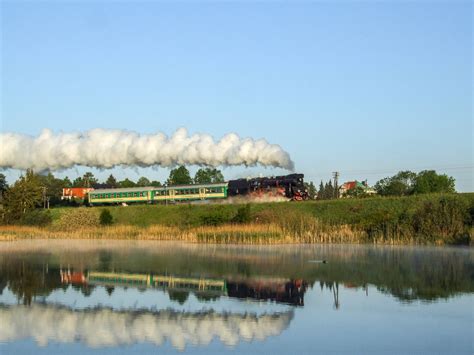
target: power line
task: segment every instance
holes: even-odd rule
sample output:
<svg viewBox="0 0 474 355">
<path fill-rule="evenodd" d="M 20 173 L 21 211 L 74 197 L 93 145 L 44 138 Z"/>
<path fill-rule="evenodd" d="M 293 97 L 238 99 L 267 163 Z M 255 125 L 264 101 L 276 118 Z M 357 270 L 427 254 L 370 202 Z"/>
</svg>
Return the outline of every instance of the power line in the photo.
<svg viewBox="0 0 474 355">
<path fill-rule="evenodd" d="M 459 166 L 457 167 L 431 167 L 403 169 L 398 169 L 396 168 L 389 170 L 340 170 L 340 173 L 349 174 L 364 174 L 369 175 L 384 174 L 388 174 L 401 171 L 412 170 L 420 171 L 427 170 L 474 170 L 474 166 Z M 319 172 L 318 175 L 323 175 L 334 174 L 334 172 Z M 315 175 L 317 174 L 312 174 Z"/>
</svg>

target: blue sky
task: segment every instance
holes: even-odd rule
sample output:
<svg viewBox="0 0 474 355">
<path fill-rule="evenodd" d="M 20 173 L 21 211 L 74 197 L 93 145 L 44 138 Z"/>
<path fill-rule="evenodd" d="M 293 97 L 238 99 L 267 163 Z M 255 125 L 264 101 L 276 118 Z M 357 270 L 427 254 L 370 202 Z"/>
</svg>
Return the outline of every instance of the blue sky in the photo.
<svg viewBox="0 0 474 355">
<path fill-rule="evenodd" d="M 472 4 L 468 1 L 282 2 L 165 2 L 59 1 L 43 2 L 1 1 L 1 131 L 37 135 L 43 127 L 65 132 L 95 128 L 118 128 L 150 133 L 160 130 L 170 134 L 183 125 L 192 133 L 205 132 L 219 138 L 229 132 L 277 143 L 290 153 L 298 171 L 317 183 L 330 178 L 332 171 L 341 171 L 341 180 L 368 179 L 370 183 L 403 169 L 418 170 L 432 168 L 455 177 L 459 191 L 473 191 L 472 60 Z M 112 173 L 118 177 L 166 179 L 169 169 L 116 169 L 103 171 L 93 170 L 100 178 Z M 280 169 L 237 167 L 222 170 L 227 178 L 251 175 L 287 173 Z M 61 172 L 60 176 L 81 174 L 84 168 Z M 19 173 L 9 170 L 6 175 L 12 180 Z"/>
</svg>

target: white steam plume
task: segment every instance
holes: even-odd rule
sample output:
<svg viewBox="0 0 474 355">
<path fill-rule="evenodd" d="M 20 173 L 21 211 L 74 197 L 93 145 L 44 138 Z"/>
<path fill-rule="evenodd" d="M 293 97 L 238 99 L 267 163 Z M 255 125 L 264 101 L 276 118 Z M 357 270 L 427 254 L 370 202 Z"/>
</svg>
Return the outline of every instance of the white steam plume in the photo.
<svg viewBox="0 0 474 355">
<path fill-rule="evenodd" d="M 118 130 L 94 129 L 84 132 L 54 134 L 50 129 L 44 129 L 38 137 L 12 133 L 0 133 L 0 168 L 8 168 L 23 169 L 31 168 L 38 171 L 47 170 L 58 170 L 72 167 L 79 165 L 100 168 L 111 168 L 118 165 L 147 167 L 152 166 L 170 167 L 175 165 L 230 166 L 243 165 L 252 166 L 257 165 L 277 167 L 293 170 L 294 165 L 288 153 L 278 145 L 269 143 L 263 139 L 240 138 L 236 133 L 229 133 L 216 142 L 209 134 L 197 134 L 189 135 L 185 128 L 181 128 L 169 137 L 162 133 L 140 135 L 134 131 Z"/>
</svg>

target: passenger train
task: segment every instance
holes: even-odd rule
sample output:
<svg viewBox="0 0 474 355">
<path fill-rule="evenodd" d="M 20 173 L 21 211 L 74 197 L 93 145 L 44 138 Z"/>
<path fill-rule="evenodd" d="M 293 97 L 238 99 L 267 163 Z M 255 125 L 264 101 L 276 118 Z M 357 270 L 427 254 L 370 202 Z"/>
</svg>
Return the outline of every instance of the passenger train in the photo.
<svg viewBox="0 0 474 355">
<path fill-rule="evenodd" d="M 301 201 L 308 199 L 308 192 L 304 186 L 304 174 L 292 174 L 284 176 L 231 180 L 227 182 L 207 184 L 181 185 L 174 185 L 159 187 L 139 187 L 127 188 L 95 189 L 88 192 L 87 198 L 90 205 L 116 204 L 141 203 L 168 203 L 187 202 L 209 200 L 222 200 L 236 196 L 248 196 L 252 197 L 267 196 L 275 196 L 287 198 L 289 200 Z"/>
</svg>

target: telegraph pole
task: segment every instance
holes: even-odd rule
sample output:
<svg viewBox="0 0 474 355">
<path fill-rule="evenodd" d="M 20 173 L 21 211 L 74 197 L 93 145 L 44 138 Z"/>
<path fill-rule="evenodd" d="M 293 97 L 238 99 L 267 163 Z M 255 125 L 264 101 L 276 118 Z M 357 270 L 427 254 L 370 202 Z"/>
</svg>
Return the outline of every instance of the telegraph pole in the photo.
<svg viewBox="0 0 474 355">
<path fill-rule="evenodd" d="M 338 184 L 339 172 L 335 171 L 337 172 L 333 172 L 334 186 L 334 198 L 339 198 L 339 193 L 338 188 L 339 188 Z"/>
</svg>

